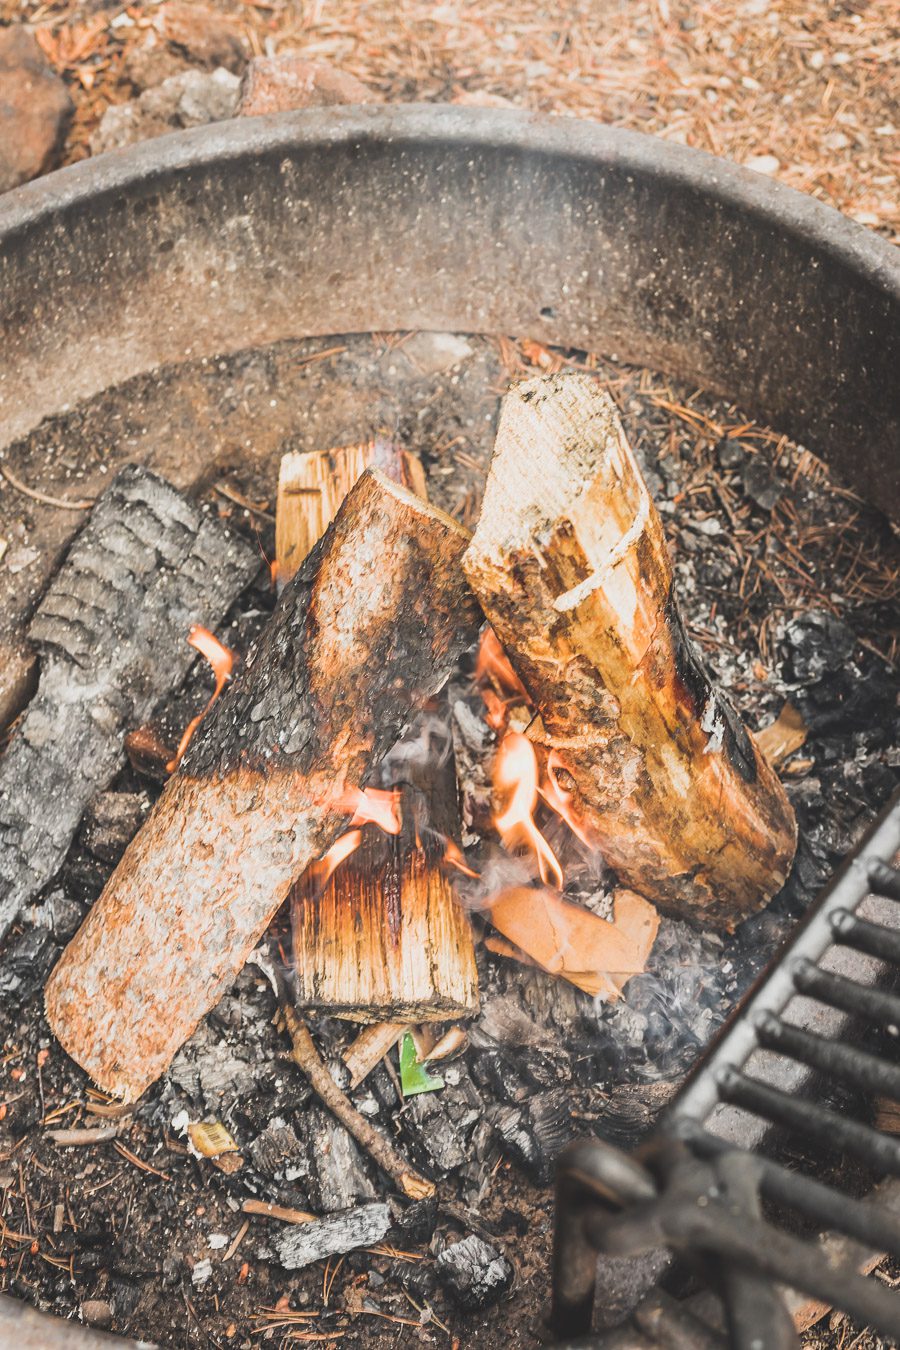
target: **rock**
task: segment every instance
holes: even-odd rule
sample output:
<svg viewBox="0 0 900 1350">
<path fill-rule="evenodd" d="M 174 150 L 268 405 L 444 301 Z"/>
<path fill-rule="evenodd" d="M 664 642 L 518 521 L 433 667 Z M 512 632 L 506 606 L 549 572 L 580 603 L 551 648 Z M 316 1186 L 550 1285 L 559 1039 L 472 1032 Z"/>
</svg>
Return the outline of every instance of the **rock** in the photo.
<svg viewBox="0 0 900 1350">
<path fill-rule="evenodd" d="M 275 1236 L 274 1245 L 280 1264 L 287 1269 L 299 1269 L 330 1256 L 343 1254 L 357 1248 L 376 1244 L 386 1236 L 390 1226 L 390 1213 L 387 1203 L 374 1203 L 289 1229 Z"/>
<path fill-rule="evenodd" d="M 175 130 L 226 120 L 235 114 L 240 84 L 238 77 L 221 66 L 211 74 L 191 69 L 170 77 L 155 87 L 148 89 L 136 100 L 108 107 L 90 141 L 91 154 L 104 153 Z"/>
<path fill-rule="evenodd" d="M 109 791 L 98 794 L 89 805 L 82 827 L 82 838 L 84 845 L 93 856 L 109 864 L 117 864 L 125 849 L 140 827 L 150 809 L 149 799 L 143 793 L 122 793 Z"/>
<path fill-rule="evenodd" d="M 90 1299 L 84 1301 L 81 1308 L 82 1318 L 87 1325 L 102 1328 L 111 1327 L 113 1309 L 108 1301 L 99 1299 Z"/>
<path fill-rule="evenodd" d="M 476 1235 L 472 1235 L 445 1249 L 438 1257 L 435 1264 L 435 1273 L 439 1281 L 459 1306 L 466 1311 L 476 1311 L 492 1305 L 508 1290 L 512 1282 L 513 1272 L 511 1265 L 501 1253 Z"/>
<path fill-rule="evenodd" d="M 256 57 L 249 63 L 242 82 L 238 112 L 241 116 L 256 116 L 315 106 L 383 102 L 381 94 L 365 85 L 354 76 L 323 62 L 309 61 L 296 52 L 285 52 L 276 56 Z"/>
<path fill-rule="evenodd" d="M 768 175 L 772 175 L 778 172 L 780 165 L 779 161 L 774 155 L 766 154 L 751 157 L 744 161 L 746 167 L 758 173 Z"/>
<path fill-rule="evenodd" d="M 414 333 L 403 345 L 402 351 L 418 370 L 427 375 L 437 374 L 460 365 L 473 355 L 473 348 L 466 338 L 450 333 L 427 331 Z"/>
<path fill-rule="evenodd" d="M 765 510 L 771 510 L 782 496 L 784 485 L 767 463 L 758 457 L 754 457 L 745 464 L 742 471 L 742 482 L 745 494 Z"/>
<path fill-rule="evenodd" d="M 209 1258 L 206 1258 L 197 1262 L 194 1266 L 192 1271 L 191 1280 L 193 1287 L 198 1289 L 203 1287 L 211 1277 L 212 1273 L 212 1264 Z"/>
<path fill-rule="evenodd" d="M 47 171 L 55 164 L 75 108 L 63 82 L 50 68 L 31 30 L 21 24 L 14 24 L 0 31 L 0 193 L 30 180 Z"/>
</svg>

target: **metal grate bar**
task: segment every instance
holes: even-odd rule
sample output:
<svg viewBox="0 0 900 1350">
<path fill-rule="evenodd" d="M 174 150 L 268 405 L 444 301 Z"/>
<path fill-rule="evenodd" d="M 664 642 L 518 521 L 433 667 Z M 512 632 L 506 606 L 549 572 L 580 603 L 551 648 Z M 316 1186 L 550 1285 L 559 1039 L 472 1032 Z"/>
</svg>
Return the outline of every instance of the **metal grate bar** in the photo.
<svg viewBox="0 0 900 1350">
<path fill-rule="evenodd" d="M 836 1077 L 867 1092 L 884 1095 L 900 1100 L 900 1068 L 877 1057 L 840 1042 L 831 1041 L 787 1023 L 773 1013 L 762 1013 L 753 1020 L 760 1043 L 763 1047 L 776 1050 L 811 1067 Z"/>
<path fill-rule="evenodd" d="M 718 1085 L 723 1098 L 729 1103 L 762 1116 L 772 1122 L 794 1130 L 832 1150 L 842 1150 L 866 1165 L 900 1176 L 900 1142 L 877 1132 L 869 1126 L 847 1119 L 807 1101 L 790 1097 L 780 1091 L 732 1069 L 724 1069 L 718 1076 Z"/>
<path fill-rule="evenodd" d="M 900 1032 L 900 998 L 880 990 L 868 987 L 846 977 L 822 970 L 807 958 L 799 958 L 793 968 L 794 985 L 798 991 L 829 1005 L 851 1014 L 863 1016 L 890 1031 Z"/>
<path fill-rule="evenodd" d="M 900 933 L 859 918 L 847 910 L 838 909 L 831 916 L 831 926 L 835 941 L 871 956 L 900 966 Z"/>
<path fill-rule="evenodd" d="M 883 1250 L 900 1258 L 900 1218 L 865 1200 L 856 1199 L 801 1173 L 795 1172 L 762 1155 L 756 1155 L 760 1189 L 764 1198 L 776 1204 L 794 1209 L 823 1228 L 841 1231 L 865 1245 Z M 677 1134 L 702 1158 L 712 1159 L 729 1152 L 733 1146 L 695 1125 L 682 1121 Z"/>
</svg>

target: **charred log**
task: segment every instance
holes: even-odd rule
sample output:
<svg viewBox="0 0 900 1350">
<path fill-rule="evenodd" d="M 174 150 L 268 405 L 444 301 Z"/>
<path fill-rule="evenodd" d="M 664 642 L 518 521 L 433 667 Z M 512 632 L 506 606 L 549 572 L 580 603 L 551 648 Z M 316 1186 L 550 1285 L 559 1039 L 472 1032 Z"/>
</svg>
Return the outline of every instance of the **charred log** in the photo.
<svg viewBox="0 0 900 1350">
<path fill-rule="evenodd" d="M 504 401 L 482 515 L 463 565 L 471 583 L 540 715 L 531 731 L 604 853 L 623 881 L 657 903 L 729 928 L 765 904 L 784 881 L 795 849 L 796 824 L 779 781 L 722 694 L 717 690 L 689 641 L 679 616 L 662 525 L 610 400 L 588 376 L 552 376 L 520 384 Z"/>
<path fill-rule="evenodd" d="M 28 635 L 41 656 L 40 684 L 0 763 L 0 938 L 22 908 L 59 870 L 90 798 L 107 787 L 124 763 L 124 732 L 147 717 L 161 697 L 183 678 L 196 655 L 184 640 L 192 623 L 216 625 L 259 566 L 253 549 L 155 475 L 133 465 L 122 470 L 99 499 L 32 620 Z"/>
<path fill-rule="evenodd" d="M 469 1015 L 478 1010 L 477 973 L 470 924 L 454 898 L 452 886 L 441 866 L 447 840 L 458 841 L 460 825 L 455 766 L 451 747 L 441 763 L 431 760 L 407 774 L 416 780 L 406 790 L 401 808 L 403 827 L 400 836 L 385 836 L 372 826 L 365 827 L 361 847 L 344 862 L 323 889 L 314 868 L 299 879 L 291 892 L 296 1007 L 349 1015 L 361 1021 L 424 1021 Z M 276 527 L 279 582 L 290 578 L 307 550 L 316 543 L 346 494 L 367 466 L 377 466 L 390 478 L 427 497 L 424 473 L 418 457 L 379 437 L 369 443 L 313 454 L 284 455 L 281 464 Z"/>
<path fill-rule="evenodd" d="M 129 847 L 103 893 L 51 976 L 45 999 L 50 1025 L 67 1050 L 104 1089 L 132 1101 L 163 1072 L 177 1049 L 233 980 L 299 873 L 334 841 L 347 819 L 346 800 L 408 726 L 418 703 L 438 690 L 464 646 L 471 641 L 477 617 L 459 562 L 469 536 L 456 522 L 371 470 L 356 484 L 328 531 L 288 586 L 237 676 L 204 721 L 146 824 Z"/>
</svg>

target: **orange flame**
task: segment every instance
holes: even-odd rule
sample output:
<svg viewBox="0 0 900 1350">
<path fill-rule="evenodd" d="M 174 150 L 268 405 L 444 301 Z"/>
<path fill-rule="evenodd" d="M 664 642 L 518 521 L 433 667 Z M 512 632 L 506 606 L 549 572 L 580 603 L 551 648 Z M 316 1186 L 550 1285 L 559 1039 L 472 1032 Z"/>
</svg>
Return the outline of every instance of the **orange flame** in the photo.
<svg viewBox="0 0 900 1350">
<path fill-rule="evenodd" d="M 482 634 L 476 664 L 475 678 L 486 706 L 486 720 L 494 731 L 500 731 L 505 727 L 508 715 L 508 707 L 518 702 L 530 703 L 526 691 L 510 662 L 493 629 L 487 625 Z"/>
<path fill-rule="evenodd" d="M 556 750 L 550 750 L 547 763 L 547 778 L 545 784 L 538 789 L 542 799 L 565 823 L 581 842 L 590 848 L 595 847 L 587 829 L 574 807 L 573 803 L 574 793 L 563 789 L 555 775 L 556 770 L 569 771 L 564 762 Z"/>
<path fill-rule="evenodd" d="M 346 792 L 338 804 L 340 809 L 353 813 L 350 823 L 351 827 L 356 827 L 372 822 L 388 834 L 399 834 L 402 827 L 402 820 L 400 806 L 400 791 L 396 788 L 387 790 L 368 788 L 366 789 L 351 789 Z"/>
<path fill-rule="evenodd" d="M 363 838 L 361 829 L 352 829 L 341 835 L 322 857 L 308 867 L 306 875 L 312 889 L 323 889 L 339 865 L 359 847 Z"/>
<path fill-rule="evenodd" d="M 207 659 L 215 675 L 215 687 L 213 693 L 202 711 L 190 721 L 183 734 L 174 758 L 166 766 L 168 772 L 173 772 L 180 762 L 197 728 L 218 698 L 231 675 L 234 663 L 234 653 L 217 639 L 211 631 L 200 625 L 192 625 L 186 641 Z"/>
<path fill-rule="evenodd" d="M 445 844 L 445 850 L 442 861 L 455 868 L 463 874 L 472 878 L 478 878 L 480 874 L 468 865 L 462 852 L 452 839 L 447 838 Z"/>
<path fill-rule="evenodd" d="M 547 884 L 553 883 L 561 890 L 565 884 L 562 869 L 552 849 L 535 822 L 533 813 L 538 801 L 538 767 L 534 748 L 525 736 L 516 732 L 509 732 L 499 746 L 493 773 L 494 785 L 507 801 L 503 811 L 495 815 L 495 825 L 505 846 L 511 849 L 524 842 L 533 849 L 537 857 L 541 879 Z"/>
<path fill-rule="evenodd" d="M 276 586 L 279 572 L 279 563 L 276 558 L 269 562 L 270 577 L 272 586 Z"/>
</svg>

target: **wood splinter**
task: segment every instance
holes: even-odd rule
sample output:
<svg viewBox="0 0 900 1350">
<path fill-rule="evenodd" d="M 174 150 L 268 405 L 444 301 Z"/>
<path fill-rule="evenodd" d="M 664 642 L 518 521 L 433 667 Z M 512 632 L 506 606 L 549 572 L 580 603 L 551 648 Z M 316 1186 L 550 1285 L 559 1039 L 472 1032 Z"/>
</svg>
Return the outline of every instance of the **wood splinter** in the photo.
<svg viewBox="0 0 900 1350">
<path fill-rule="evenodd" d="M 332 844 L 348 820 L 348 799 L 407 728 L 421 702 L 439 689 L 476 630 L 477 614 L 459 564 L 469 535 L 458 523 L 371 469 L 351 491 L 330 528 L 283 592 L 271 620 L 219 701 L 200 726 L 181 763 L 47 982 L 46 1007 L 50 1026 L 68 1053 L 109 1093 L 133 1101 L 163 1072 L 179 1047 L 234 980 L 297 876 Z"/>
<path fill-rule="evenodd" d="M 299 879 L 291 891 L 295 1008 L 321 1010 L 360 1021 L 418 1022 L 474 1015 L 478 1009 L 477 969 L 470 924 L 441 865 L 446 838 L 458 843 L 460 826 L 455 764 L 450 747 L 441 763 L 432 757 L 404 771 L 411 781 L 401 798 L 402 829 L 398 835 L 384 835 L 372 824 L 364 829 L 361 846 L 341 865 L 322 891 L 314 868 Z M 425 475 L 418 457 L 379 437 L 367 443 L 314 453 L 284 455 L 280 467 L 276 530 L 279 583 L 287 582 L 328 525 L 346 493 L 365 469 L 373 466 L 427 498 Z"/>
<path fill-rule="evenodd" d="M 704 668 L 686 635 L 674 595 L 672 570 L 660 519 L 610 399 L 590 376 L 547 376 L 520 384 L 505 397 L 481 517 L 463 564 L 471 585 L 540 715 L 529 732 L 607 860 L 627 885 L 662 906 L 730 929 L 769 900 L 786 879 L 797 841 L 795 818 L 777 777 Z"/>
</svg>

